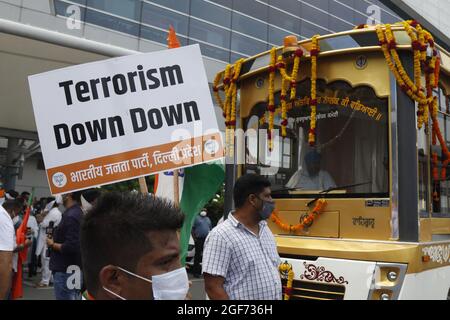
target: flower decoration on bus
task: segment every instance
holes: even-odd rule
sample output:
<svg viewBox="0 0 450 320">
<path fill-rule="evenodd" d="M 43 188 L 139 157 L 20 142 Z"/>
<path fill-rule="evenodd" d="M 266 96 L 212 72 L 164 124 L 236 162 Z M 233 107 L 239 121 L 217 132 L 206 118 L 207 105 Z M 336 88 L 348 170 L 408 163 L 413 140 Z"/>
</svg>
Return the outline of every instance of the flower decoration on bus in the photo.
<svg viewBox="0 0 450 320">
<path fill-rule="evenodd" d="M 306 216 L 301 219 L 301 222 L 295 225 L 286 224 L 281 220 L 277 211 L 276 210 L 272 213 L 271 217 L 271 221 L 273 222 L 284 231 L 288 231 L 290 233 L 295 233 L 299 232 L 312 225 L 313 223 L 319 216 L 323 211 L 327 203 L 325 199 L 319 199 L 314 207 Z"/>
<path fill-rule="evenodd" d="M 294 274 L 292 265 L 286 261 L 285 262 L 280 264 L 279 267 L 279 274 L 280 272 L 281 279 L 286 281 L 286 286 L 283 286 L 283 291 L 284 295 L 283 296 L 284 300 L 289 300 L 292 294 L 292 290 L 293 284 Z"/>
</svg>

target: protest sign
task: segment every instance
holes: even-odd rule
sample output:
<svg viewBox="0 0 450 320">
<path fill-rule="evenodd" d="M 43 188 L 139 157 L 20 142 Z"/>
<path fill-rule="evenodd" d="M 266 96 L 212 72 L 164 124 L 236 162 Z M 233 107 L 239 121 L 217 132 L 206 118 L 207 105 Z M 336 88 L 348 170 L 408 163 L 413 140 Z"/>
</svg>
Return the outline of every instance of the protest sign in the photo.
<svg viewBox="0 0 450 320">
<path fill-rule="evenodd" d="M 202 59 L 198 44 L 181 48 L 122 57 L 60 69 L 28 77 L 38 132 L 50 187 L 53 194 L 64 193 L 119 181 L 220 159 L 223 155 L 223 148 Z"/>
</svg>

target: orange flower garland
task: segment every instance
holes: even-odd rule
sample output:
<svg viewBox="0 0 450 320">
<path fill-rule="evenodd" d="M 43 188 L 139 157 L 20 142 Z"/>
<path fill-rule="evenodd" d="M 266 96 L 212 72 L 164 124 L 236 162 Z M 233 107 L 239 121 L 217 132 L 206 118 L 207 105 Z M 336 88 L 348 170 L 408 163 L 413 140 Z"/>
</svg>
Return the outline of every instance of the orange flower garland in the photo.
<svg viewBox="0 0 450 320">
<path fill-rule="evenodd" d="M 237 91 L 237 80 L 239 77 L 244 59 L 241 59 L 236 62 L 233 72 L 234 75 L 231 81 L 232 82 L 231 87 L 232 85 L 231 98 L 231 113 L 230 122 L 229 124 L 230 128 L 234 130 L 236 127 L 236 113 Z"/>
<path fill-rule="evenodd" d="M 446 168 L 450 161 L 450 154 L 441 132 L 437 118 L 438 114 L 438 105 L 437 98 L 433 96 L 432 88 L 436 88 L 439 81 L 439 62 L 438 55 L 432 35 L 421 27 L 416 21 L 407 21 L 402 24 L 411 39 L 414 53 L 414 73 L 415 83 L 410 79 L 401 63 L 400 59 L 396 50 L 396 41 L 390 25 L 386 25 L 384 34 L 381 26 L 377 26 L 377 32 L 383 52 L 390 68 L 402 89 L 408 96 L 419 104 L 418 111 L 418 128 L 420 129 L 424 124 L 428 127 L 429 115 L 431 112 L 432 124 L 432 134 L 433 146 L 439 141 L 442 151 L 442 162 L 441 179 L 446 180 Z M 437 164 L 438 160 L 437 153 L 432 153 L 433 171 L 433 178 L 435 182 L 439 180 L 438 169 Z M 425 74 L 426 84 L 425 88 L 421 87 L 422 65 Z M 431 60 L 427 61 L 427 49 L 430 48 L 432 55 Z"/>
<path fill-rule="evenodd" d="M 416 87 L 420 89 L 422 86 L 421 81 L 422 77 L 421 66 L 422 56 L 421 52 L 424 43 L 419 40 L 416 34 L 413 30 L 409 22 L 405 21 L 403 24 L 405 29 L 412 41 L 412 46 L 414 54 L 414 80 Z M 418 128 L 421 129 L 424 123 L 428 128 L 428 114 L 427 110 L 428 106 L 427 104 L 419 103 L 417 117 L 418 115 Z"/>
<path fill-rule="evenodd" d="M 274 114 L 276 109 L 275 104 L 275 84 L 276 62 L 276 48 L 272 48 L 270 54 L 269 78 L 269 93 L 268 102 L 269 120 L 268 137 L 269 151 L 271 152 L 273 149 L 273 142 L 272 131 L 274 128 Z"/>
<path fill-rule="evenodd" d="M 418 102 L 420 104 L 427 105 L 432 102 L 426 98 L 424 94 L 413 82 L 409 77 L 406 72 L 404 68 L 396 51 L 397 45 L 391 29 L 391 25 L 386 25 L 386 32 L 383 32 L 382 26 L 377 26 L 376 30 L 385 58 L 390 69 L 393 73 L 398 83 L 404 92 L 412 99 Z"/>
<path fill-rule="evenodd" d="M 215 78 L 213 84 L 213 90 L 214 96 L 221 109 L 222 109 L 224 118 L 226 117 L 224 103 L 219 93 L 219 83 L 222 77 L 222 73 L 218 73 Z"/>
<path fill-rule="evenodd" d="M 282 132 L 282 137 L 286 136 L 287 132 L 286 128 L 288 123 L 287 114 L 287 105 L 286 101 L 287 97 L 286 86 L 286 82 L 289 82 L 290 86 L 290 101 L 293 102 L 296 98 L 296 94 L 297 80 L 300 64 L 300 60 L 303 55 L 303 50 L 299 48 L 294 53 L 294 60 L 292 72 L 290 76 L 287 74 L 286 69 L 285 63 L 282 56 L 278 57 L 277 69 L 279 70 L 282 77 L 281 94 L 280 98 L 281 104 L 282 114 L 281 118 L 282 120 L 281 124 Z"/>
<path fill-rule="evenodd" d="M 279 272 L 282 279 L 286 279 L 287 280 L 286 287 L 284 287 L 284 300 L 289 300 L 291 295 L 292 295 L 292 290 L 294 275 L 292 265 L 285 261 L 286 262 L 280 264 L 279 267 Z"/>
<path fill-rule="evenodd" d="M 225 101 L 222 108 L 223 110 L 223 115 L 225 119 L 226 129 L 225 139 L 226 149 L 227 153 L 230 152 L 228 147 L 229 141 L 229 135 L 228 124 L 230 120 L 230 116 L 231 110 L 228 110 L 229 102 L 230 98 L 231 98 L 229 94 L 230 90 L 230 86 L 231 80 L 230 82 L 231 65 L 229 64 L 225 67 L 223 83 L 223 88 L 225 92 Z M 220 104 L 220 101 L 217 102 Z"/>
<path fill-rule="evenodd" d="M 224 111 L 224 115 L 226 127 L 226 147 L 228 156 L 233 156 L 234 152 L 233 148 L 234 144 L 234 131 L 236 127 L 236 113 L 237 91 L 237 81 L 240 75 L 241 69 L 244 59 L 239 59 L 234 66 L 228 65 L 227 66 L 224 72 L 223 86 L 225 93 L 225 101 L 223 104 L 218 91 L 218 83 L 220 80 L 220 75 L 216 76 L 213 86 L 213 90 L 217 101 Z M 233 73 L 231 76 L 231 69 L 233 69 Z"/>
<path fill-rule="evenodd" d="M 312 37 L 312 48 L 310 52 L 311 58 L 311 98 L 310 102 L 311 110 L 311 117 L 310 124 L 309 139 L 308 139 L 310 146 L 314 146 L 316 138 L 316 126 L 317 104 L 317 60 L 320 50 L 318 38 L 320 36 L 316 35 Z"/>
<path fill-rule="evenodd" d="M 290 233 L 296 233 L 302 230 L 307 226 L 311 224 L 321 214 L 325 207 L 327 203 L 325 199 L 319 199 L 313 210 L 309 212 L 307 217 L 303 221 L 296 225 L 289 225 L 282 222 L 278 215 L 277 211 L 274 211 L 271 216 L 271 220 L 278 226 L 285 231 L 287 231 Z"/>
</svg>

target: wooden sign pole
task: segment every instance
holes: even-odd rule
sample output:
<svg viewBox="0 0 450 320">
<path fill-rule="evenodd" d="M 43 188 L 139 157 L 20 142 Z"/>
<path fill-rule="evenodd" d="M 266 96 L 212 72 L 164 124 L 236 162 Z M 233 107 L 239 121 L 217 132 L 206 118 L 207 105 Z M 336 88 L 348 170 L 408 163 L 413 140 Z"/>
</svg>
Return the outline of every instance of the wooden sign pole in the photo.
<svg viewBox="0 0 450 320">
<path fill-rule="evenodd" d="M 173 177 L 174 195 L 174 202 L 177 207 L 179 206 L 180 199 L 179 198 L 179 173 L 178 169 L 177 169 L 173 171 Z"/>
<path fill-rule="evenodd" d="M 148 187 L 146 183 L 145 177 L 140 177 L 139 180 L 140 192 L 145 195 L 148 195 Z"/>
</svg>

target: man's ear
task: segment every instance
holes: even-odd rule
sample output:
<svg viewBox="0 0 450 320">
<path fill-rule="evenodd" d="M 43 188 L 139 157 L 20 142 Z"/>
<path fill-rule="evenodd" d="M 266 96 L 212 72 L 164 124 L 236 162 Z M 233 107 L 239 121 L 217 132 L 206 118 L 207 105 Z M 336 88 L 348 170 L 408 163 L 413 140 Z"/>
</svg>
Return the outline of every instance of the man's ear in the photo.
<svg viewBox="0 0 450 320">
<path fill-rule="evenodd" d="M 99 280 L 100 286 L 99 290 L 103 290 L 105 294 L 109 296 L 113 300 L 117 299 L 117 297 L 102 288 L 105 288 L 114 293 L 121 296 L 124 290 L 126 280 L 126 276 L 116 267 L 111 265 L 107 265 L 100 270 L 99 275 Z"/>
<path fill-rule="evenodd" d="M 257 206 L 257 199 L 256 195 L 252 194 L 250 194 L 247 198 L 248 203 L 252 206 L 256 208 Z"/>
</svg>

